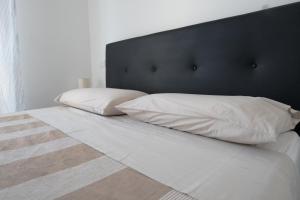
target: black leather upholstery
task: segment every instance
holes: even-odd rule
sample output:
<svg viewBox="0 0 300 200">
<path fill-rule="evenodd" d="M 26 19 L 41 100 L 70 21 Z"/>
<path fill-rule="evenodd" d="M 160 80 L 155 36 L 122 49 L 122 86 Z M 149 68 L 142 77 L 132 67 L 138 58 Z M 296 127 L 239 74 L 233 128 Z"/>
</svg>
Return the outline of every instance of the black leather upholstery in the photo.
<svg viewBox="0 0 300 200">
<path fill-rule="evenodd" d="M 298 123 L 298 124 L 295 129 L 295 130 L 298 134 L 300 137 L 300 123 Z"/>
<path fill-rule="evenodd" d="M 141 90 L 150 93 L 174 92 L 181 93 L 190 93 L 220 95 L 243 95 L 267 97 L 291 105 L 296 109 L 300 109 L 300 2 L 288 5 L 239 16 L 201 24 L 123 41 L 107 45 L 106 73 L 107 87 Z"/>
</svg>

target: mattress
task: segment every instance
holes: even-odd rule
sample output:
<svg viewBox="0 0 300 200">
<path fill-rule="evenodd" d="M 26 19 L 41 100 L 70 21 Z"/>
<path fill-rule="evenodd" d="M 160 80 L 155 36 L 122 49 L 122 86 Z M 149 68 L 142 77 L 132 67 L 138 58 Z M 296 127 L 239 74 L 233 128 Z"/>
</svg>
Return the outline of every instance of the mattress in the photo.
<svg viewBox="0 0 300 200">
<path fill-rule="evenodd" d="M 99 153 L 105 157 L 110 165 L 114 165 L 119 170 L 125 168 L 141 176 L 145 179 L 149 178 L 164 191 L 152 199 L 191 199 L 206 200 L 210 199 L 219 200 L 227 199 L 234 200 L 247 199 L 266 200 L 286 199 L 295 200 L 300 199 L 299 188 L 299 151 L 300 147 L 299 138 L 295 133 L 291 132 L 282 135 L 276 143 L 256 146 L 242 145 L 225 142 L 181 132 L 136 121 L 126 116 L 112 117 L 103 117 L 79 110 L 67 107 L 55 107 L 45 109 L 29 111 L 25 113 L 35 118 L 16 121 L 4 122 L 0 123 L 0 127 L 13 126 L 19 123 L 29 123 L 47 123 L 52 128 L 67 136 L 68 140 L 62 142 L 63 147 L 74 143 L 83 145 L 91 151 L 96 150 L 95 154 Z M 39 187 L 31 187 L 26 186 L 30 181 L 0 190 L 0 199 L 17 199 L 21 197 L 25 199 L 54 199 L 65 195 L 72 199 L 76 199 L 74 195 L 87 194 L 87 190 L 80 194 L 76 181 L 57 180 L 57 187 L 48 191 L 44 190 L 49 184 L 56 185 L 55 179 L 49 182 L 45 182 Z M 0 142 L 16 137 L 34 134 L 25 130 L 16 130 L 9 134 L 0 134 Z M 127 199 L 123 196 L 116 198 L 114 190 L 109 190 L 111 197 L 107 196 L 98 199 Z M 8 159 L 18 159 L 18 157 L 2 157 L 2 162 Z M 87 176 L 98 172 L 92 167 L 92 171 L 88 171 Z M 24 156 L 20 150 L 18 156 Z M 99 166 L 100 172 L 104 166 Z M 59 185 L 65 185 L 62 190 Z M 85 188 L 86 184 L 79 187 Z M 39 122 L 33 121 L 38 118 Z M 84 169 L 81 173 L 86 173 Z M 48 148 L 43 147 L 44 151 Z M 33 150 L 32 154 L 37 153 Z M 102 189 L 93 189 L 98 191 Z"/>
</svg>

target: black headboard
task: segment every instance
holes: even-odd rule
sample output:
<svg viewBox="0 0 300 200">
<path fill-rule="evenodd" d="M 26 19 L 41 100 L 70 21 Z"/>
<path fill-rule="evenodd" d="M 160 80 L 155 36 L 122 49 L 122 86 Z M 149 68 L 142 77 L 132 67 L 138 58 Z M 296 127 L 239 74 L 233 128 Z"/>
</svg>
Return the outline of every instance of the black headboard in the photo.
<svg viewBox="0 0 300 200">
<path fill-rule="evenodd" d="M 260 96 L 266 97 L 292 105 L 295 109 L 300 109 L 300 2 L 279 7 L 248 14 L 159 33 L 114 43 L 107 45 L 106 71 L 107 87 L 141 90 L 150 93 L 174 92 L 181 93 L 190 93 L 220 95 L 237 95 Z"/>
</svg>

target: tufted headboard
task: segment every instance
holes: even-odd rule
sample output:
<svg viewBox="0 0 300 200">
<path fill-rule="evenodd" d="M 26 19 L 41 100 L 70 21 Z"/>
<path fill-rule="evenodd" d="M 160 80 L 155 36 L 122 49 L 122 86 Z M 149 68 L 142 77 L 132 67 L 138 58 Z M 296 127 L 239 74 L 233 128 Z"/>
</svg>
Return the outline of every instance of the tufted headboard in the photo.
<svg viewBox="0 0 300 200">
<path fill-rule="evenodd" d="M 286 103 L 300 110 L 300 2 L 288 5 L 243 15 L 173 30 L 113 43 L 107 45 L 106 71 L 107 87 L 141 90 L 150 93 L 174 92 L 181 93 L 189 93 L 219 95 L 238 95 L 261 96 L 266 97 Z"/>
</svg>

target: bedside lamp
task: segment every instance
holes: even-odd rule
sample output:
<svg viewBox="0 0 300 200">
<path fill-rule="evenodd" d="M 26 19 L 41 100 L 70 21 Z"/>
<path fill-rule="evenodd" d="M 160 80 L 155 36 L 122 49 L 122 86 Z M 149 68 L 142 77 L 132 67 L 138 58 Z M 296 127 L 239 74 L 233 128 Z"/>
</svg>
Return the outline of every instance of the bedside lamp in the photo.
<svg viewBox="0 0 300 200">
<path fill-rule="evenodd" d="M 78 81 L 78 88 L 87 88 L 91 87 L 91 83 L 89 78 L 79 78 Z"/>
</svg>

